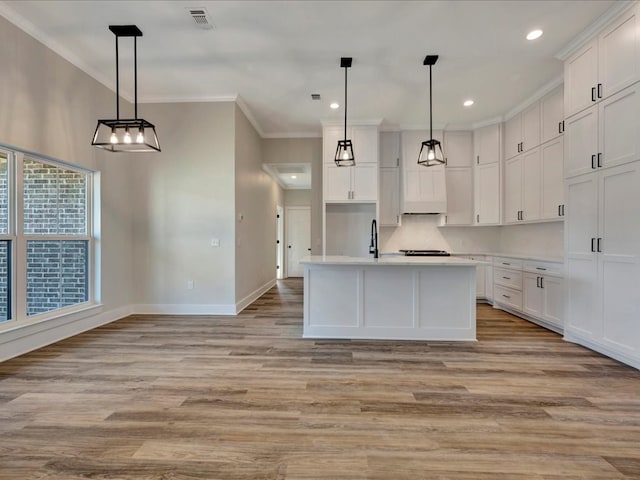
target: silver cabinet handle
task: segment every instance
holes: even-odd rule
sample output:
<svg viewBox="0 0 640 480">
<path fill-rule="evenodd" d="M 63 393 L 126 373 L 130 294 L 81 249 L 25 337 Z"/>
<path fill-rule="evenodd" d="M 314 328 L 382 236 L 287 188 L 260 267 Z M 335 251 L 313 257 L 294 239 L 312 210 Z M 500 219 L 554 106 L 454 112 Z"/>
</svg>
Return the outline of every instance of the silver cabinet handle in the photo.
<svg viewBox="0 0 640 480">
<path fill-rule="evenodd" d="M 502 294 L 502 296 L 506 298 L 510 298 L 510 296 L 508 295 Z"/>
<path fill-rule="evenodd" d="M 508 277 L 503 276 L 503 277 L 501 278 L 510 280 L 512 278 Z"/>
</svg>

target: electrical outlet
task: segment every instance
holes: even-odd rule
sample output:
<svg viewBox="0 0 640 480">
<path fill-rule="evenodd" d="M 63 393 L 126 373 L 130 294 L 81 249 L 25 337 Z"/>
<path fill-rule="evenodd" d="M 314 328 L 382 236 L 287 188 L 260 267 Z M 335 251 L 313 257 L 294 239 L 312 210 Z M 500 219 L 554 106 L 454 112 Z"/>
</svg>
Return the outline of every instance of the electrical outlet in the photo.
<svg viewBox="0 0 640 480">
<path fill-rule="evenodd" d="M 220 240 L 217 238 L 212 238 L 210 243 L 211 247 L 219 247 L 220 245 Z"/>
<path fill-rule="evenodd" d="M 194 281 L 192 280 L 188 280 L 187 283 L 187 289 L 192 290 L 190 289 L 194 289 Z"/>
</svg>

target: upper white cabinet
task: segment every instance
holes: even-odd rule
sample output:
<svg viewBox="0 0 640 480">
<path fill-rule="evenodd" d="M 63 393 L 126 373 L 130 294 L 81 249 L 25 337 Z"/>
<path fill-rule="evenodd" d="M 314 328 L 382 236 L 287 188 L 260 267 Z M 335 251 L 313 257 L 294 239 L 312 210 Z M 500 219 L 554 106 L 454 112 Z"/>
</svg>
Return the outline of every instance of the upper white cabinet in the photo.
<svg viewBox="0 0 640 480">
<path fill-rule="evenodd" d="M 481 165 L 499 162 L 501 158 L 500 154 L 501 134 L 500 124 L 495 124 L 473 130 L 473 140 L 474 152 L 473 163 L 477 165 Z"/>
<path fill-rule="evenodd" d="M 505 190 L 504 201 L 505 223 L 516 223 L 522 221 L 539 220 L 541 207 L 541 172 L 540 149 L 537 148 L 506 161 L 505 166 Z"/>
<path fill-rule="evenodd" d="M 353 147 L 356 164 L 361 163 L 378 163 L 379 137 L 377 126 L 347 126 L 347 138 L 352 140 Z M 325 126 L 323 129 L 323 162 L 329 164 L 335 164 L 335 156 L 337 148 L 337 142 L 344 139 L 344 126 Z"/>
<path fill-rule="evenodd" d="M 475 223 L 478 225 L 500 225 L 500 201 L 501 197 L 500 170 L 500 162 L 494 162 L 496 163 L 482 164 L 475 166 L 475 187 L 474 191 L 475 199 Z"/>
<path fill-rule="evenodd" d="M 347 137 L 352 140 L 356 165 L 352 167 L 339 167 L 335 164 L 334 159 L 338 141 L 344 137 L 344 127 L 334 126 L 325 126 L 323 130 L 323 155 L 324 165 L 323 178 L 324 202 L 336 203 L 371 202 L 376 202 L 378 198 L 378 159 L 379 139 L 378 128 L 374 126 L 351 126 L 347 128 Z"/>
<path fill-rule="evenodd" d="M 379 174 L 380 178 L 379 205 L 379 215 L 378 222 L 380 226 L 398 226 L 400 223 L 400 213 L 399 209 L 400 205 L 399 195 L 400 183 L 398 166 L 388 168 L 380 168 Z"/>
<path fill-rule="evenodd" d="M 521 112 L 517 114 L 505 123 L 505 159 L 511 158 L 540 144 L 540 105 L 537 101 Z"/>
<path fill-rule="evenodd" d="M 417 160 L 422 141 L 429 137 L 428 132 L 420 131 L 403 131 L 401 135 L 401 166 L 402 170 L 401 191 L 401 213 L 446 213 L 447 204 L 445 172 L 444 165 L 429 167 L 425 167 L 417 164 Z M 441 140 L 442 136 L 441 132 L 434 132 L 434 138 Z"/>
<path fill-rule="evenodd" d="M 563 133 L 564 129 L 564 110 L 563 106 L 564 96 L 564 88 L 560 86 L 544 97 L 540 101 L 541 135 L 540 143 L 545 143 L 557 137 Z"/>
<path fill-rule="evenodd" d="M 384 168 L 399 167 L 400 165 L 400 132 L 380 132 L 380 166 Z"/>
<path fill-rule="evenodd" d="M 640 79 L 640 25 L 638 21 L 638 13 L 639 7 L 635 6 L 623 14 L 614 21 L 596 38 L 569 57 L 565 63 L 565 115 L 569 117 L 632 84 Z"/>
<path fill-rule="evenodd" d="M 590 172 L 600 168 L 604 168 L 619 165 L 640 159 L 640 85 L 637 83 L 603 100 L 598 104 L 571 117 L 566 120 L 565 143 L 565 177 L 570 177 Z"/>
<path fill-rule="evenodd" d="M 564 138 L 561 136 L 552 141 L 543 144 L 540 148 L 541 180 L 542 185 L 541 204 L 541 219 L 552 219 L 563 217 L 565 213 L 563 175 L 563 144 Z"/>
<path fill-rule="evenodd" d="M 444 218 L 444 225 L 471 225 L 473 222 L 473 170 L 469 167 L 448 167 L 445 169 L 446 181 L 447 203 L 447 213 Z"/>
<path fill-rule="evenodd" d="M 470 131 L 445 131 L 443 134 L 443 147 L 446 164 L 447 167 L 471 167 L 473 154 L 473 133 Z"/>
</svg>

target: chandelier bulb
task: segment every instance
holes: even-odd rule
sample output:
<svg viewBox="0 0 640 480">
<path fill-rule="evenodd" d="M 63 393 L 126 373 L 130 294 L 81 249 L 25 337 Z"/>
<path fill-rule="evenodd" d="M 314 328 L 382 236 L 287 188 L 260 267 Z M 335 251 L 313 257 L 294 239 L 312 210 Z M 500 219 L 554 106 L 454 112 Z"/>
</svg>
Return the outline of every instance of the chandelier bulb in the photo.
<svg viewBox="0 0 640 480">
<path fill-rule="evenodd" d="M 347 151 L 345 150 L 343 153 L 343 158 L 344 160 L 348 160 L 349 159 L 349 155 Z"/>
<path fill-rule="evenodd" d="M 435 158 L 435 154 L 433 149 L 429 149 L 428 154 L 428 160 L 434 160 Z"/>
<path fill-rule="evenodd" d="M 114 144 L 118 143 L 118 139 L 116 133 L 115 128 L 112 128 L 112 132 L 110 138 L 110 143 Z"/>
<path fill-rule="evenodd" d="M 124 135 L 123 140 L 125 144 L 129 144 L 133 141 L 132 140 L 128 127 L 127 127 Z"/>
<path fill-rule="evenodd" d="M 143 129 L 141 128 L 139 128 L 136 138 L 136 143 L 140 144 L 144 143 L 144 138 Z"/>
</svg>

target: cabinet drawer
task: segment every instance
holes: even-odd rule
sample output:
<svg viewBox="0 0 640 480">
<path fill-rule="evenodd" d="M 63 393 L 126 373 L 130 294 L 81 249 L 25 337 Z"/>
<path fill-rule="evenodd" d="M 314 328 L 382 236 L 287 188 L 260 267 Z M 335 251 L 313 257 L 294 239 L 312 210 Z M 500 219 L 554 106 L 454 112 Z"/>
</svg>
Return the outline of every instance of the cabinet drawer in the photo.
<svg viewBox="0 0 640 480">
<path fill-rule="evenodd" d="M 522 301 L 522 292 L 501 286 L 496 285 L 494 288 L 494 302 L 500 303 L 508 306 L 518 311 L 522 311 L 523 302 Z"/>
<path fill-rule="evenodd" d="M 511 288 L 522 291 L 522 272 L 503 268 L 495 267 L 494 270 L 494 282 L 495 284 Z"/>
<path fill-rule="evenodd" d="M 560 263 L 549 262 L 533 261 L 528 261 L 524 263 L 523 269 L 527 272 L 534 273 L 541 275 L 548 275 L 563 276 L 564 264 Z"/>
<path fill-rule="evenodd" d="M 522 260 L 505 257 L 494 257 L 494 264 L 495 266 L 503 268 L 522 269 L 523 262 Z"/>
</svg>

